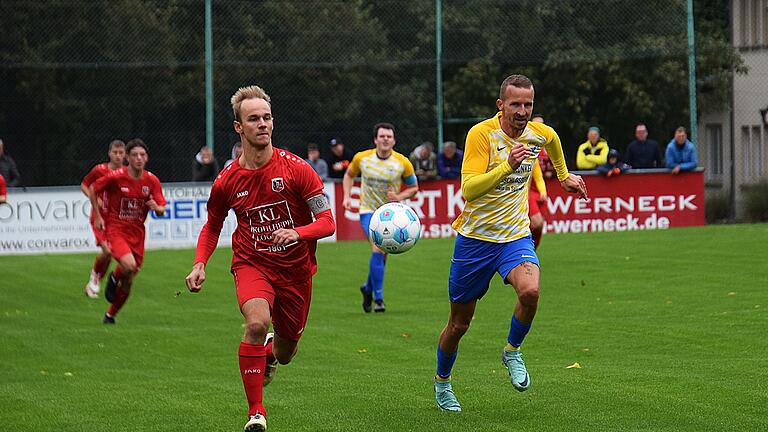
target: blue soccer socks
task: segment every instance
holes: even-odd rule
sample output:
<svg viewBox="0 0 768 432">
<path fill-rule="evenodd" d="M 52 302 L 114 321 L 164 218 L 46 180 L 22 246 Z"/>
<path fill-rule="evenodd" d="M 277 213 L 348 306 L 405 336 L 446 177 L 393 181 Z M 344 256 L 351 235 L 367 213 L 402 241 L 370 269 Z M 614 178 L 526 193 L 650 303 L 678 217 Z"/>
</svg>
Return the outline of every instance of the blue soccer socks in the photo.
<svg viewBox="0 0 768 432">
<path fill-rule="evenodd" d="M 511 320 L 509 335 L 508 336 L 508 343 L 516 348 L 520 346 L 531 327 L 531 324 L 525 324 L 518 321 L 514 313 Z"/>
</svg>

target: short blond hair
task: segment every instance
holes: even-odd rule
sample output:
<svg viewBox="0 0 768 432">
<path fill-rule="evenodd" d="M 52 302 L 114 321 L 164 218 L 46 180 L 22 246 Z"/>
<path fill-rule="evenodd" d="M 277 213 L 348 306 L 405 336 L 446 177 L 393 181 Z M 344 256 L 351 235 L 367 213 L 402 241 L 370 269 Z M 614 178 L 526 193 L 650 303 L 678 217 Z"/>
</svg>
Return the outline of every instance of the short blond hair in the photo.
<svg viewBox="0 0 768 432">
<path fill-rule="evenodd" d="M 240 108 L 243 101 L 249 99 L 264 99 L 271 107 L 271 100 L 268 94 L 260 87 L 255 85 L 244 87 L 242 87 L 237 90 L 231 98 L 231 103 L 233 111 L 234 117 L 236 120 L 240 121 Z"/>
</svg>

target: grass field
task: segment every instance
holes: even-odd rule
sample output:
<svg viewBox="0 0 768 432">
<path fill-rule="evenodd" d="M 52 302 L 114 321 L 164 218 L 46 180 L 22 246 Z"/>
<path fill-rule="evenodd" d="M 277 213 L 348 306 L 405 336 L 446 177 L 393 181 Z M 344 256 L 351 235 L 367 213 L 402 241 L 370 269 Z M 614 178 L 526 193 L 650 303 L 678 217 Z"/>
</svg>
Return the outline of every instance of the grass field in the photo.
<svg viewBox="0 0 768 432">
<path fill-rule="evenodd" d="M 454 372 L 454 388 L 465 410 L 456 416 L 436 410 L 432 387 L 436 339 L 448 315 L 446 282 L 453 240 L 424 240 L 412 251 L 389 261 L 385 282 L 386 314 L 362 314 L 358 289 L 367 267 L 368 246 L 361 242 L 321 244 L 310 319 L 294 363 L 280 368 L 273 384 L 264 391 L 271 431 L 768 431 L 768 225 L 738 225 L 653 231 L 546 236 L 539 251 L 542 264 L 542 294 L 539 313 L 523 348 L 533 383 L 528 393 L 515 392 L 499 362 L 514 300 L 513 290 L 495 279 L 462 343 Z M 93 258 L 92 254 L 0 258 L 0 422 L 6 431 L 240 431 L 245 421 L 245 401 L 235 356 L 242 327 L 228 270 L 229 250 L 220 248 L 213 257 L 203 293 L 177 295 L 194 255 L 192 251 L 149 251 L 131 297 L 114 327 L 101 324 L 106 301 L 88 299 L 81 293 Z M 578 361 L 582 368 L 565 368 Z"/>
</svg>

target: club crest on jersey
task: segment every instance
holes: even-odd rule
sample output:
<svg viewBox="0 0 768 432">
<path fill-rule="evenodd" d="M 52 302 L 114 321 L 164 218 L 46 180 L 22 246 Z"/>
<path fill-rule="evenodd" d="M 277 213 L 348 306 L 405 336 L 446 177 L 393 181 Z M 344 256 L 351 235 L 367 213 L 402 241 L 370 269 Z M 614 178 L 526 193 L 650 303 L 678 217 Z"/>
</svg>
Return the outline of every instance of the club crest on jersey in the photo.
<svg viewBox="0 0 768 432">
<path fill-rule="evenodd" d="M 147 186 L 142 186 L 142 193 L 145 195 L 149 195 L 149 187 Z"/>
<path fill-rule="evenodd" d="M 277 178 L 273 178 L 272 181 L 272 190 L 275 192 L 280 192 L 284 189 L 285 185 L 284 184 L 283 178 L 279 177 Z"/>
</svg>

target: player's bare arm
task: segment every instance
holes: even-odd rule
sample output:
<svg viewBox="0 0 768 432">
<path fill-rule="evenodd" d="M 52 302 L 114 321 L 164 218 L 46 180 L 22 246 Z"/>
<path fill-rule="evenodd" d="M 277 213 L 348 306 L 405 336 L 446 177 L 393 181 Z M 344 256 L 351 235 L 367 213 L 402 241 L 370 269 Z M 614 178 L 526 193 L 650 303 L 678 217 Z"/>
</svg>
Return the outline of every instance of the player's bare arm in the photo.
<svg viewBox="0 0 768 432">
<path fill-rule="evenodd" d="M 100 212 L 96 210 L 91 212 L 94 216 L 94 227 L 99 230 L 105 230 L 105 224 Z M 89 186 L 89 192 L 88 196 L 91 203 L 92 209 L 98 209 L 100 205 L 97 198 L 94 192 L 93 185 Z"/>
<path fill-rule="evenodd" d="M 581 176 L 570 173 L 569 172 L 569 176 L 564 180 L 560 182 L 562 187 L 565 191 L 579 194 L 580 198 L 587 200 L 589 199 L 585 182 Z"/>
<path fill-rule="evenodd" d="M 399 192 L 395 192 L 394 189 L 390 189 L 387 194 L 388 200 L 391 202 L 398 202 L 407 199 L 411 198 L 417 194 L 418 190 L 418 185 L 414 185 L 406 188 Z"/>
<path fill-rule="evenodd" d="M 202 289 L 202 285 L 206 278 L 205 271 L 205 263 L 197 263 L 193 265 L 192 270 L 185 280 L 187 287 L 189 291 L 194 293 L 198 292 Z"/>
<path fill-rule="evenodd" d="M 343 208 L 347 210 L 351 210 L 352 206 L 351 205 L 351 190 L 353 186 L 354 182 L 354 178 L 347 172 L 344 176 L 342 181 L 343 191 L 343 200 L 342 204 Z"/>
<path fill-rule="evenodd" d="M 533 154 L 528 146 L 519 143 L 512 146 L 509 153 L 507 161 L 514 171 L 519 168 L 523 161 L 533 156 Z"/>
<path fill-rule="evenodd" d="M 146 204 L 150 209 L 154 211 L 157 216 L 160 217 L 164 215 L 165 210 L 165 206 L 162 206 L 158 205 L 154 199 L 149 199 L 146 203 Z"/>
</svg>

